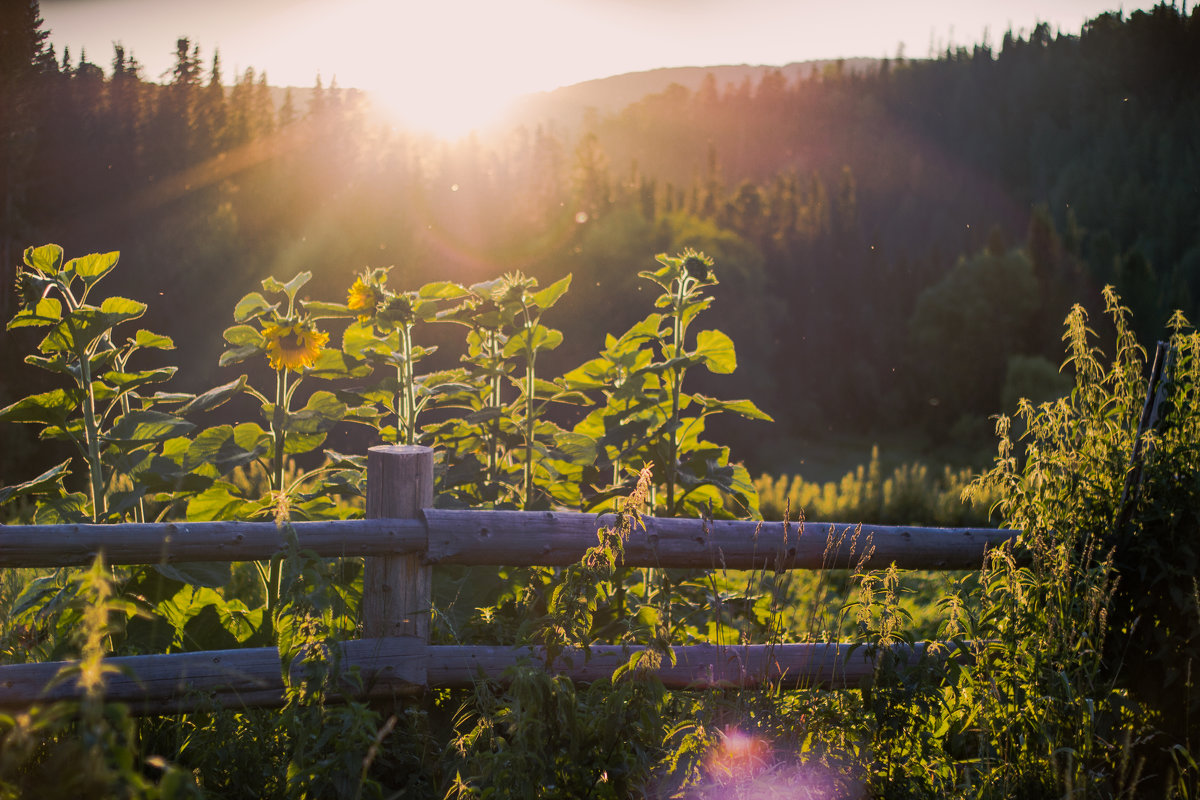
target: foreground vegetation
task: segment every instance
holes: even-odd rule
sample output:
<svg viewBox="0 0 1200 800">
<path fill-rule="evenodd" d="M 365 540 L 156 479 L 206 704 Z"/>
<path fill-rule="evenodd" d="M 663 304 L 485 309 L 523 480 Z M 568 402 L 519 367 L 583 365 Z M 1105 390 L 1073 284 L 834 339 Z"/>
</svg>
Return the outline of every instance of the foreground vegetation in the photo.
<svg viewBox="0 0 1200 800">
<path fill-rule="evenodd" d="M 208 711 L 136 718 L 103 697 L 108 655 L 276 644 L 285 665 L 307 645 L 357 635 L 362 562 L 314 559 L 294 550 L 267 563 L 5 573 L 0 647 L 6 662 L 79 657 L 61 679 L 80 683 L 84 699 L 0 716 L 0 788 L 6 796 L 171 797 L 1192 797 L 1200 786 L 1194 755 L 1200 699 L 1191 680 L 1200 635 L 1197 530 L 1200 483 L 1200 337 L 1177 315 L 1158 417 L 1143 426 L 1145 356 L 1115 295 L 1105 297 L 1117 335 L 1112 363 L 1105 362 L 1082 309 L 1072 311 L 1066 333 L 1070 395 L 1019 411 L 1020 438 L 1001 417 L 996 465 L 967 488 L 983 507 L 956 511 L 946 499 L 966 478 L 950 471 L 936 479 L 914 464 L 885 477 L 877 462 L 818 492 L 797 479 L 754 483 L 725 447 L 704 438 L 706 419 L 719 414 L 765 417 L 747 400 L 718 400 L 688 388 L 695 371 L 733 372 L 734 342 L 718 329 L 697 330 L 720 272 L 698 252 L 663 257 L 641 276 L 659 291 L 656 309 L 579 367 L 550 378 L 539 359 L 563 338 L 540 319 L 568 291 L 569 277 L 543 288 L 519 274 L 467 287 L 445 282 L 402 291 L 383 269 L 361 272 L 340 303 L 304 299 L 305 274 L 285 283 L 271 279 L 237 303 L 221 362 L 249 372 L 199 395 L 165 390 L 175 369 L 141 362 L 171 349 L 169 338 L 129 327 L 147 308 L 96 288 L 118 263 L 115 252 L 66 260 L 57 246 L 26 251 L 19 310 L 8 325 L 45 334 L 29 360 L 60 383 L 0 410 L 0 420 L 37 425 L 44 440 L 69 442 L 75 454 L 35 478 L 0 490 L 11 516 L 38 522 L 261 518 L 343 518 L 361 514 L 362 459 L 328 446 L 346 425 L 366 426 L 377 440 L 431 444 L 438 453 L 437 504 L 502 508 L 640 509 L 662 515 L 785 515 L 948 524 L 990 511 L 1024 532 L 1016 548 L 992 553 L 978 573 L 933 578 L 890 570 L 795 574 L 630 570 L 619 565 L 620 538 L 602 537 L 595 557 L 563 570 L 441 571 L 435 591 L 434 642 L 566 645 L 640 643 L 667 659 L 672 645 L 695 641 L 768 643 L 849 638 L 881 656 L 872 685 L 850 690 L 676 692 L 631 674 L 581 687 L 524 664 L 504 684 L 435 692 L 390 706 L 327 703 L 327 665 L 311 650 L 302 675 L 285 672 L 286 703 L 281 710 Z M 464 333 L 454 370 L 423 372 L 428 332 L 452 325 Z M 940 639 L 953 657 L 902 664 L 888 658 L 887 645 L 919 639 Z M 234 419 L 208 422 L 218 408 Z"/>
</svg>

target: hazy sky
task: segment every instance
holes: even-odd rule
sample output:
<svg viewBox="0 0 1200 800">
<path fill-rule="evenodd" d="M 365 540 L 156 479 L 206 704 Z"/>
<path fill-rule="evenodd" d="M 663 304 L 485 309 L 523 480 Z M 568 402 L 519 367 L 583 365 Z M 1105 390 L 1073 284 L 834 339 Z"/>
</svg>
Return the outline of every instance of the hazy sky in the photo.
<svg viewBox="0 0 1200 800">
<path fill-rule="evenodd" d="M 923 57 L 950 44 L 971 45 L 987 37 L 997 45 L 1007 29 L 1027 32 L 1039 21 L 1075 34 L 1087 18 L 1122 6 L 1101 0 L 790 0 L 318 0 L 41 0 L 42 15 L 59 55 L 69 46 L 74 60 L 85 47 L 89 60 L 109 69 L 114 41 L 122 43 L 142 63 L 146 79 L 157 80 L 171 69 L 176 39 L 185 35 L 200 45 L 206 68 L 214 49 L 220 51 L 226 82 L 247 67 L 266 71 L 272 85 L 312 86 L 319 73 L 327 86 L 335 76 L 339 85 L 377 91 L 413 121 L 452 126 L 452 117 L 484 119 L 515 96 L 608 75 L 667 66 L 705 66 L 727 64 L 783 64 L 811 59 L 895 55 L 900 46 L 908 57 Z M 1152 2 L 1123 6 L 1126 13 Z"/>
</svg>

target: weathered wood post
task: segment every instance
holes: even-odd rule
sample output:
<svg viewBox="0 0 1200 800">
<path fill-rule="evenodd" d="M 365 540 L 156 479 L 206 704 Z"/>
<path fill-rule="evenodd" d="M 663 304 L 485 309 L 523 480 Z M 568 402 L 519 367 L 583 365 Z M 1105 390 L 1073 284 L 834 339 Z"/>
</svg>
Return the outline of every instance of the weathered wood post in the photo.
<svg viewBox="0 0 1200 800">
<path fill-rule="evenodd" d="M 428 642 L 432 594 L 431 567 L 424 565 L 425 552 L 365 558 L 362 610 L 365 638 L 416 636 Z M 368 450 L 366 518 L 419 518 L 421 509 L 433 506 L 433 451 L 429 447 L 402 445 L 373 446 Z"/>
</svg>

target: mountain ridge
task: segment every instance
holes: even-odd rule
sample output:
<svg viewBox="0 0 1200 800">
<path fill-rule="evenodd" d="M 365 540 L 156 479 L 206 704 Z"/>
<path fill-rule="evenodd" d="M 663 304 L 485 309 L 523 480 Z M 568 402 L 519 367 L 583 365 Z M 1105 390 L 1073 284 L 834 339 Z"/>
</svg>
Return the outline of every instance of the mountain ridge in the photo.
<svg viewBox="0 0 1200 800">
<path fill-rule="evenodd" d="M 720 92 L 729 91 L 739 87 L 748 80 L 752 90 L 769 73 L 779 71 L 789 84 L 829 69 L 840 69 L 850 73 L 863 73 L 874 69 L 881 59 L 873 58 L 846 58 L 800 61 L 782 65 L 725 65 L 668 67 L 625 73 L 587 80 L 550 90 L 525 95 L 514 101 L 512 110 L 493 126 L 498 129 L 550 123 L 570 129 L 581 123 L 589 113 L 606 114 L 616 113 L 648 96 L 661 93 L 676 84 L 692 92 L 697 92 L 711 73 Z"/>
</svg>

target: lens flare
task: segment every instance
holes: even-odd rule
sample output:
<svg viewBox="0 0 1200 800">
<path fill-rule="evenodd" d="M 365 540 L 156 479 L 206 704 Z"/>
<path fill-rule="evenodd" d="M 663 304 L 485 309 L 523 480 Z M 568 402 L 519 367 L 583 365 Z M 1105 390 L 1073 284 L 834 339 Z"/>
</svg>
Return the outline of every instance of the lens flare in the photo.
<svg viewBox="0 0 1200 800">
<path fill-rule="evenodd" d="M 720 739 L 703 763 L 704 780 L 686 795 L 688 800 L 813 800 L 857 800 L 865 796 L 859 783 L 816 761 L 806 763 L 781 756 L 765 737 L 730 726 L 720 733 Z"/>
<path fill-rule="evenodd" d="M 709 756 L 706 763 L 706 770 L 711 780 L 719 783 L 751 780 L 768 766 L 771 760 L 771 749 L 769 743 L 763 739 L 730 726 L 722 732 L 720 743 Z"/>
</svg>

